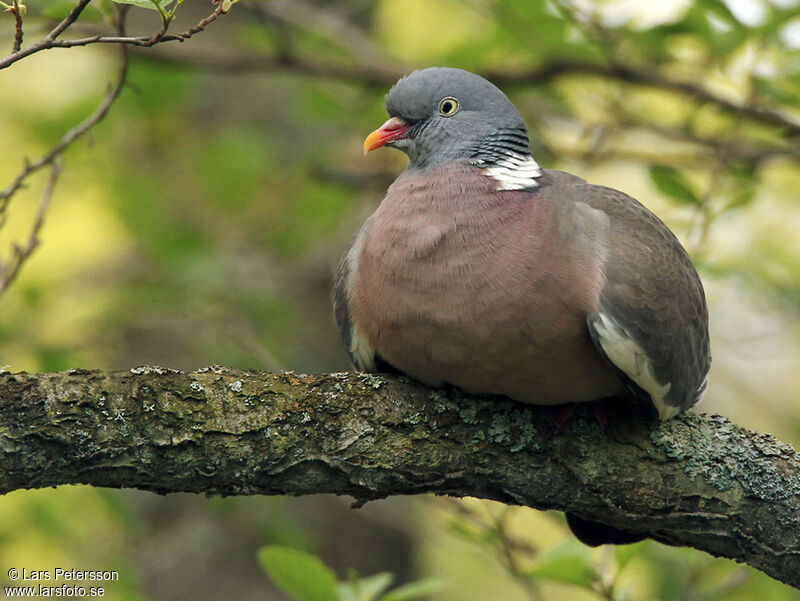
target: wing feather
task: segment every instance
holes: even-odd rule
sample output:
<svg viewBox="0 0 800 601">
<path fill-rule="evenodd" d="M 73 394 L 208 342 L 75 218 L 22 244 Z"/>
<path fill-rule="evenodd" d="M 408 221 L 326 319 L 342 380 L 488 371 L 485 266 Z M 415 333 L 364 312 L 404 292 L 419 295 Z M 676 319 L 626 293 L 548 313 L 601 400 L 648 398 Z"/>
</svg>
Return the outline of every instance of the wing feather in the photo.
<svg viewBox="0 0 800 601">
<path fill-rule="evenodd" d="M 710 361 L 707 308 L 702 284 L 689 256 L 673 233 L 652 213 L 632 197 L 614 189 L 584 183 L 573 186 L 573 197 L 607 213 L 611 220 L 608 243 L 609 251 L 604 271 L 605 282 L 601 290 L 597 311 L 588 316 L 588 326 L 596 347 L 621 373 L 635 396 L 650 401 L 662 419 L 667 419 L 695 404 L 704 392 Z"/>
</svg>

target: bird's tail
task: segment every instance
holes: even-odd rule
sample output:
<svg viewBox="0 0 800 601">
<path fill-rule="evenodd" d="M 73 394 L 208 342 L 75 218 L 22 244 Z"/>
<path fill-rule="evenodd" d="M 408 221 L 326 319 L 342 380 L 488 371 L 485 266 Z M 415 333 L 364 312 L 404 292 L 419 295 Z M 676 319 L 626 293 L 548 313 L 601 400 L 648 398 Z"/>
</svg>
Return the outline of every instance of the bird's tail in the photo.
<svg viewBox="0 0 800 601">
<path fill-rule="evenodd" d="M 599 522 L 587 520 L 567 512 L 566 515 L 567 524 L 575 536 L 586 545 L 594 547 L 605 544 L 628 544 L 638 542 L 647 538 L 647 534 L 628 532 Z"/>
</svg>

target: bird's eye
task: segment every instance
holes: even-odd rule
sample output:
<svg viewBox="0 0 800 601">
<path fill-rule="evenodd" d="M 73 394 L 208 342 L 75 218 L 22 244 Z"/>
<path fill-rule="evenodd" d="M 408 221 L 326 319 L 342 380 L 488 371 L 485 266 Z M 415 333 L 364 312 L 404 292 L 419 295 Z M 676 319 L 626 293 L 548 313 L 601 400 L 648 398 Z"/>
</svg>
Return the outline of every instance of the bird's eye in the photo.
<svg viewBox="0 0 800 601">
<path fill-rule="evenodd" d="M 446 97 L 440 102 L 439 107 L 439 114 L 443 116 L 447 117 L 451 116 L 457 112 L 459 108 L 458 102 L 455 98 L 451 97 Z"/>
</svg>

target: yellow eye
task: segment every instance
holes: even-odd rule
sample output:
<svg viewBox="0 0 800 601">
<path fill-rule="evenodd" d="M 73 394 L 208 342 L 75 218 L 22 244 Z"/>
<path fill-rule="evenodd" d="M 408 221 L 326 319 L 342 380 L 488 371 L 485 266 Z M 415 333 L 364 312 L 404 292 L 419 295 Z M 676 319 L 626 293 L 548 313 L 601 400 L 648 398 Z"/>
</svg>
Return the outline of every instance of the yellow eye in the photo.
<svg viewBox="0 0 800 601">
<path fill-rule="evenodd" d="M 455 98 L 451 97 L 446 97 L 440 102 L 439 109 L 439 114 L 443 116 L 448 117 L 454 115 L 458 111 L 459 107 L 458 102 Z"/>
</svg>

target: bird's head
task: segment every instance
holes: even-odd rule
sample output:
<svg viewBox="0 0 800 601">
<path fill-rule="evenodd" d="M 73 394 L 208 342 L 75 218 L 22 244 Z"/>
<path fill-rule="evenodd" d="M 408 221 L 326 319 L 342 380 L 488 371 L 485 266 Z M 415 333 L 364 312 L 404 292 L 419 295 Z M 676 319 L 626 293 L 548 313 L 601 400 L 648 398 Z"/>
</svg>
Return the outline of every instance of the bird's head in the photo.
<svg viewBox="0 0 800 601">
<path fill-rule="evenodd" d="M 410 157 L 410 167 L 423 169 L 462 159 L 470 160 L 487 165 L 501 162 L 508 156 L 530 156 L 526 125 L 519 112 L 503 92 L 487 80 L 475 74 L 456 68 L 429 68 L 414 72 L 398 81 L 386 96 L 385 105 L 390 118 L 367 137 L 364 143 L 365 153 L 385 145 L 400 149 Z"/>
</svg>

